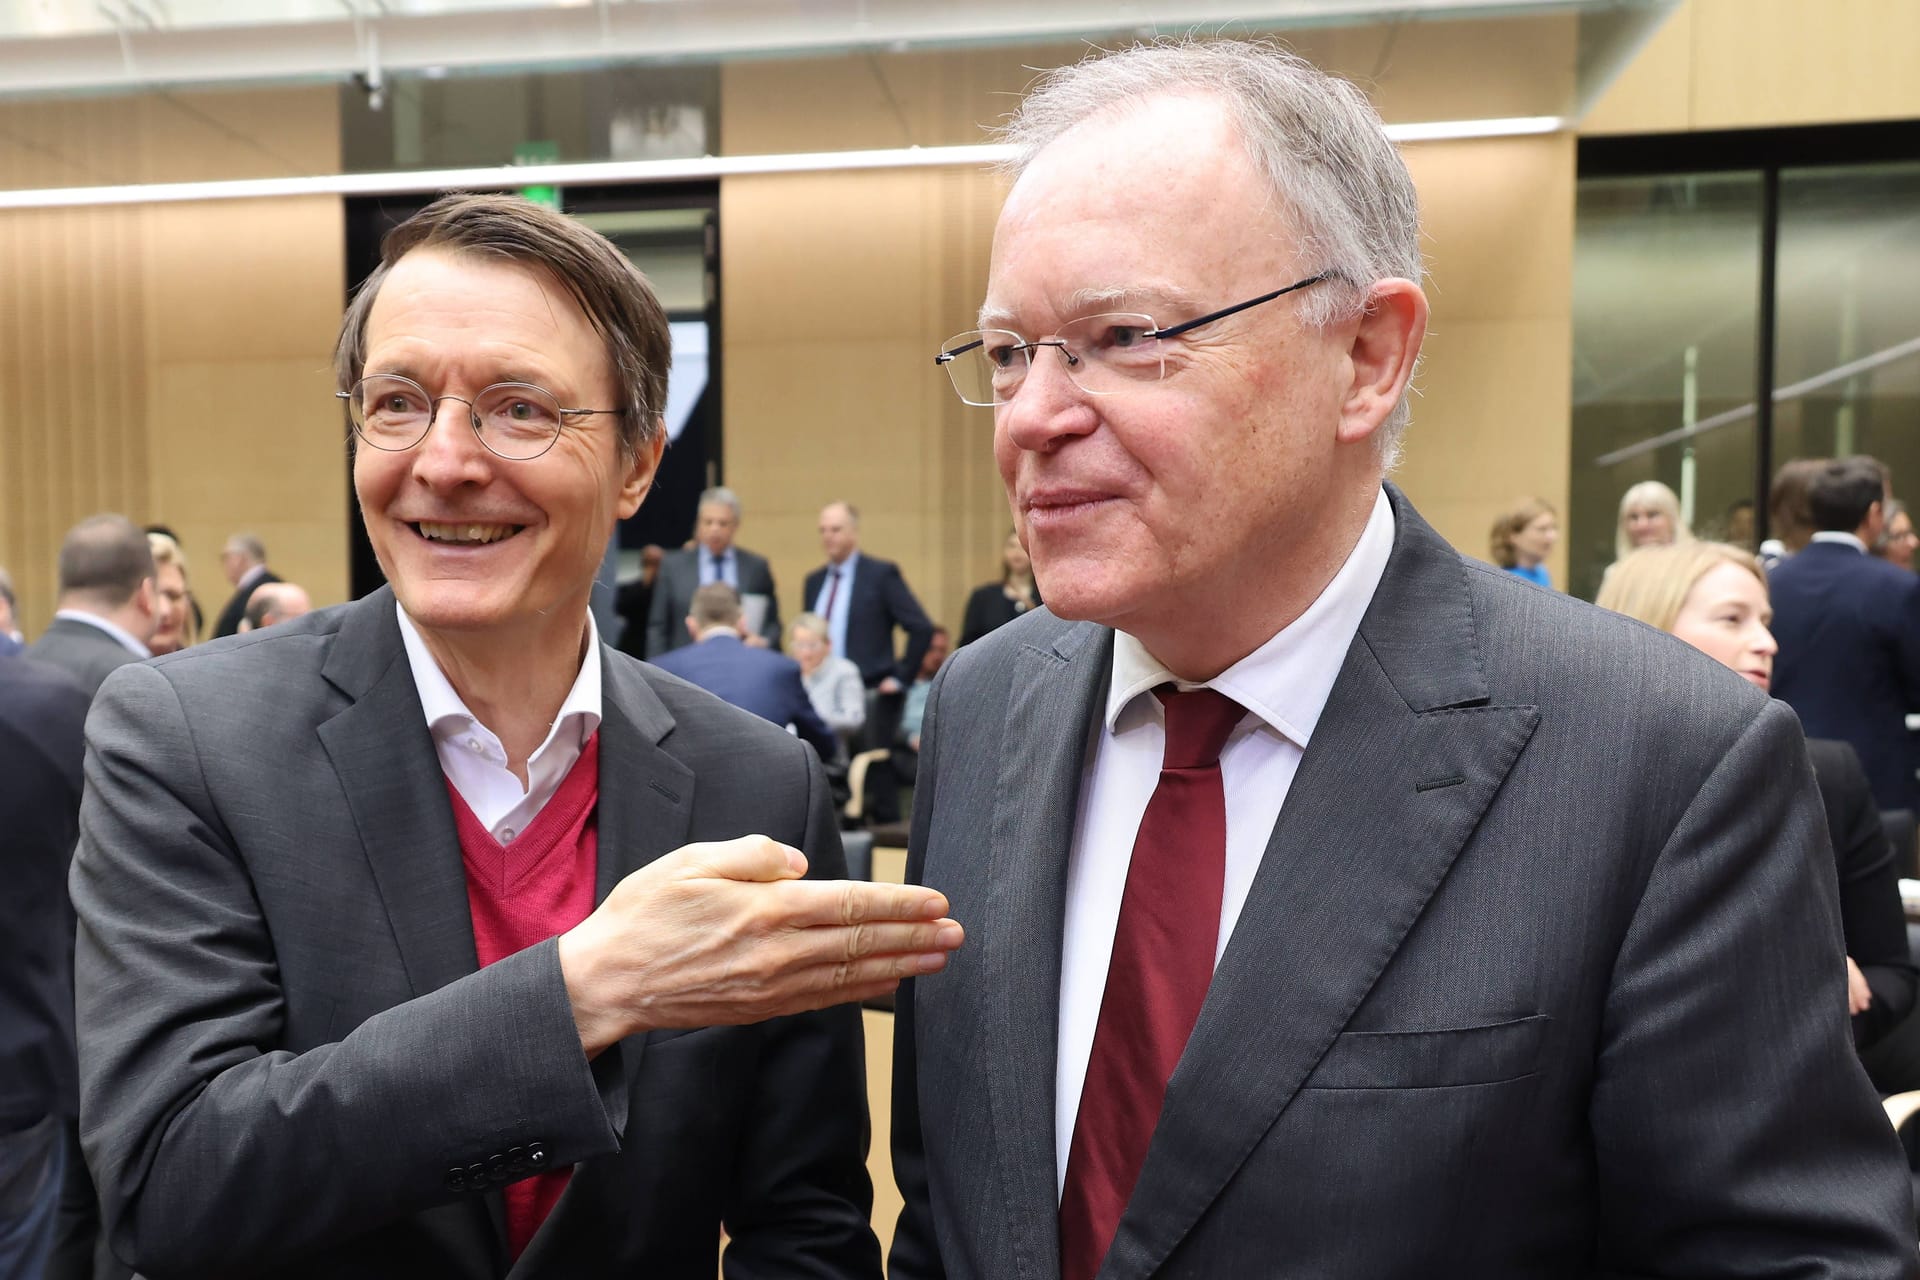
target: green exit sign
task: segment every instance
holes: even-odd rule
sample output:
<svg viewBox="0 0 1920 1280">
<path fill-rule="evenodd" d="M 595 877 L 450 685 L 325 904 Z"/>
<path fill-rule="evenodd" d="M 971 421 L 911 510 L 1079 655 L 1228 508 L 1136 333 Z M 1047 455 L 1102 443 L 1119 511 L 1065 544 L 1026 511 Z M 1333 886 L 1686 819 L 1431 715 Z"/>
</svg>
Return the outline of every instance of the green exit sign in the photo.
<svg viewBox="0 0 1920 1280">
<path fill-rule="evenodd" d="M 514 160 L 515 165 L 540 165 L 557 163 L 560 157 L 557 143 L 549 141 L 522 142 L 515 147 Z M 549 184 L 540 184 L 521 187 L 518 193 L 528 201 L 559 211 L 561 207 L 561 196 L 559 187 Z"/>
</svg>

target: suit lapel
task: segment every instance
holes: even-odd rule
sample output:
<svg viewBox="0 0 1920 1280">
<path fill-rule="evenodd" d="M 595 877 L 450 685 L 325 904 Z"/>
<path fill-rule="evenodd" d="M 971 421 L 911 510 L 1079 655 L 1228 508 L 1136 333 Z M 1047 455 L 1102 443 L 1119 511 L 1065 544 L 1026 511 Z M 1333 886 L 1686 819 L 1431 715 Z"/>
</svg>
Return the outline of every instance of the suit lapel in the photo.
<svg viewBox="0 0 1920 1280">
<path fill-rule="evenodd" d="M 1051 648 L 1023 647 L 1015 657 L 1004 736 L 1008 749 L 1000 764 L 989 846 L 989 885 L 978 936 L 993 941 L 984 951 L 984 993 L 992 1031 L 983 1057 L 992 1082 L 994 1148 L 1009 1201 L 1004 1229 L 1011 1238 L 1011 1255 L 1029 1265 L 1023 1277 L 1057 1277 L 1058 1237 L 1054 1134 L 1056 1040 L 1066 877 L 1090 724 L 1097 723 L 1110 676 L 1112 632 L 1083 624 L 1067 630 Z"/>
<path fill-rule="evenodd" d="M 1305 754 L 1185 1054 L 1174 1072 L 1152 1146 L 1102 1277 L 1146 1277 L 1164 1262 L 1280 1116 L 1402 944 L 1525 746 L 1539 720 L 1534 707 L 1491 707 L 1473 632 L 1469 587 L 1457 556 L 1391 488 L 1398 528 L 1395 551 Z"/>
<path fill-rule="evenodd" d="M 461 851 L 444 780 L 401 640 L 391 590 L 384 588 L 354 606 L 331 648 L 322 674 L 354 702 L 318 727 L 319 736 L 339 779 L 392 928 L 410 986 L 419 997 L 478 969 Z"/>
</svg>

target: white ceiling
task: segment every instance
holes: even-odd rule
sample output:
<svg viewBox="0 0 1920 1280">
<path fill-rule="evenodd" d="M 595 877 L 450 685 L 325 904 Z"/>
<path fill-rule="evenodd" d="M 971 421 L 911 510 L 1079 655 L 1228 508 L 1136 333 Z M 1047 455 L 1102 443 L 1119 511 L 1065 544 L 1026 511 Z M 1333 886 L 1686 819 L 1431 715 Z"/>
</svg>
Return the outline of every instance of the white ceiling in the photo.
<svg viewBox="0 0 1920 1280">
<path fill-rule="evenodd" d="M 1296 29 L 1317 26 L 1406 23 L 1534 14 L 1665 14 L 1673 0 L 667 0 L 0 0 L 0 94 L 14 96 L 206 83 L 334 79 L 375 69 L 384 71 L 532 68 L 642 61 L 697 61 L 852 50 L 882 50 L 1097 37 Z"/>
</svg>

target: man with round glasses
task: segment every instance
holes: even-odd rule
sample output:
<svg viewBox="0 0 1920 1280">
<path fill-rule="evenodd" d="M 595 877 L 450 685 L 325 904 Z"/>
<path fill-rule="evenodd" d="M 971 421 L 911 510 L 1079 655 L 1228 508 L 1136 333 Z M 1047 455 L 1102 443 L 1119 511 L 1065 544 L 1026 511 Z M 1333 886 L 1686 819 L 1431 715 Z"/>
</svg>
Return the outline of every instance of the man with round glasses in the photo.
<svg viewBox="0 0 1920 1280">
<path fill-rule="evenodd" d="M 514 198 L 467 195 L 442 199 L 395 229 L 344 319 L 335 364 L 353 433 L 355 494 L 389 586 L 358 602 L 132 669 L 102 690 L 91 725 L 88 791 L 71 889 L 81 922 L 77 966 L 83 1141 L 114 1251 L 144 1274 L 322 1277 L 713 1275 L 724 1226 L 728 1277 L 875 1276 L 858 1001 L 939 966 L 960 935 L 936 892 L 827 881 L 844 872 L 831 799 L 814 751 L 777 728 L 601 645 L 586 604 L 611 529 L 643 499 L 661 457 L 669 330 L 651 288 L 608 241 L 569 219 Z"/>
<path fill-rule="evenodd" d="M 1009 126 L 1015 180 L 998 221 L 981 318 L 934 357 L 964 401 L 992 414 L 994 454 L 1046 605 L 954 654 L 927 699 L 908 878 L 945 892 L 971 939 L 945 972 L 905 983 L 897 1005 L 894 1165 L 906 1205 L 890 1259 L 892 1280 L 1135 1277 L 1910 1276 L 1919 1273 L 1905 1163 L 1850 1046 L 1837 911 L 1820 807 L 1794 717 L 1682 645 L 1459 556 L 1386 480 L 1407 418 L 1405 396 L 1427 322 L 1415 191 L 1361 92 L 1268 45 L 1221 42 L 1144 46 L 1046 75 Z"/>
</svg>

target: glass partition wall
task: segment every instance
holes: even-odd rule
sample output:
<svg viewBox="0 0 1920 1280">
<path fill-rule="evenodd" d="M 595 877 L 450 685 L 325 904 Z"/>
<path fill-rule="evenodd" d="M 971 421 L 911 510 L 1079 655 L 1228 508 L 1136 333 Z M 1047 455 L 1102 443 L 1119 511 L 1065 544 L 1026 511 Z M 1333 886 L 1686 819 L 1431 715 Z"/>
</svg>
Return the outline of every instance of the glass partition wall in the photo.
<svg viewBox="0 0 1920 1280">
<path fill-rule="evenodd" d="M 1620 498 L 1634 483 L 1658 479 L 1679 495 L 1683 514 L 1698 534 L 1754 544 L 1766 534 L 1766 477 L 1790 458 L 1869 452 L 1892 468 L 1896 492 L 1920 496 L 1920 125 L 1583 141 L 1576 211 L 1571 503 L 1568 522 L 1569 589 L 1590 599 L 1613 557 Z"/>
</svg>

